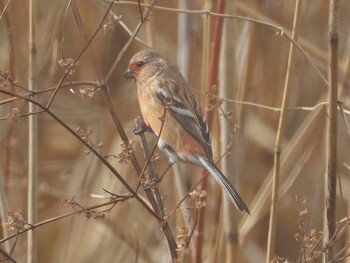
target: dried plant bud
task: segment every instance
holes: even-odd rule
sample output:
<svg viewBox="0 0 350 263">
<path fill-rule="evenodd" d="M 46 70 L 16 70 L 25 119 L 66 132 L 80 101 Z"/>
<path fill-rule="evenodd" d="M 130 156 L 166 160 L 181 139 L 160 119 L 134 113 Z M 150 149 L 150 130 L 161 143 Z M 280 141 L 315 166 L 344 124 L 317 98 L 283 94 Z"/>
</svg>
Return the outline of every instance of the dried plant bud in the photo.
<svg viewBox="0 0 350 263">
<path fill-rule="evenodd" d="M 74 94 L 82 97 L 93 98 L 93 97 L 98 89 L 96 88 L 80 88 L 78 89 L 70 88 L 70 91 Z"/>
<path fill-rule="evenodd" d="M 93 128 L 92 127 L 88 127 L 87 130 L 87 134 L 89 135 L 93 133 Z"/>
<path fill-rule="evenodd" d="M 105 213 L 100 211 L 98 213 L 97 211 L 94 215 L 94 219 L 99 220 L 101 220 L 105 218 Z"/>
<path fill-rule="evenodd" d="M 20 116 L 19 109 L 17 108 L 12 108 L 9 113 L 8 113 L 6 117 L 7 117 L 7 118 L 11 123 L 15 121 L 19 121 L 20 120 Z"/>
<path fill-rule="evenodd" d="M 79 127 L 78 126 L 75 130 L 75 131 L 78 135 L 80 137 L 93 148 L 96 148 L 94 144 L 91 140 L 89 136 L 93 133 L 93 129 L 92 127 L 88 127 L 86 131 Z M 87 154 L 91 153 L 90 152 L 90 150 L 85 150 L 84 152 Z"/>
<path fill-rule="evenodd" d="M 284 258 L 280 257 L 276 255 L 275 255 L 274 259 L 270 262 L 273 263 L 287 263 L 288 261 Z"/>
<path fill-rule="evenodd" d="M 296 233 L 294 236 L 295 239 L 298 243 L 301 239 L 300 233 Z"/>
<path fill-rule="evenodd" d="M 188 232 L 188 228 L 184 226 L 176 226 L 177 232 L 177 233 L 176 237 L 178 246 L 177 251 L 181 253 L 185 253 L 189 252 L 188 246 L 190 239 L 189 233 Z"/>
<path fill-rule="evenodd" d="M 115 32 L 118 21 L 120 21 L 122 17 L 122 15 L 118 16 L 112 13 L 110 13 L 107 18 L 107 22 L 106 23 L 102 25 L 102 30 L 103 28 L 105 35 L 107 32 L 108 31 Z"/>
<path fill-rule="evenodd" d="M 237 129 L 237 128 L 234 123 L 234 111 L 232 110 L 230 110 L 226 112 L 225 116 L 224 116 L 228 124 L 228 125 L 233 132 Z"/>
<path fill-rule="evenodd" d="M 78 126 L 75 130 L 76 134 L 77 133 L 81 138 L 83 134 L 83 130 Z"/>
<path fill-rule="evenodd" d="M 73 208 L 77 206 L 80 207 L 76 202 L 74 199 L 75 199 L 74 195 L 72 198 L 68 199 L 64 198 L 61 200 L 64 206 L 69 206 L 67 207 Z"/>
<path fill-rule="evenodd" d="M 130 142 L 123 142 L 120 144 L 122 148 L 121 153 L 120 151 L 117 155 L 117 159 L 119 163 L 128 163 L 131 161 L 133 153 L 133 146 L 134 142 L 132 141 L 128 141 Z"/>
<path fill-rule="evenodd" d="M 224 100 L 218 97 L 217 96 L 214 92 L 206 92 L 205 94 L 208 99 L 209 99 L 210 103 L 211 104 L 207 105 L 207 110 L 210 111 L 222 105 L 222 104 Z M 213 88 L 213 90 L 215 90 L 217 89 L 216 84 Z"/>
<path fill-rule="evenodd" d="M 204 201 L 200 201 L 202 200 L 198 201 L 197 201 L 195 205 L 196 209 L 200 209 L 206 206 L 206 202 Z"/>
<path fill-rule="evenodd" d="M 207 194 L 208 193 L 204 190 L 198 190 L 200 189 L 196 190 L 195 190 L 189 193 L 190 199 L 194 199 L 198 197 L 201 198 L 205 197 Z"/>
<path fill-rule="evenodd" d="M 11 211 L 7 213 L 7 221 L 2 223 L 2 227 L 7 228 L 11 231 L 15 231 L 17 232 L 30 228 L 30 225 L 23 219 L 21 210 L 17 210 L 19 211 L 13 212 Z"/>
<path fill-rule="evenodd" d="M 202 198 L 206 196 L 207 196 L 207 192 L 204 190 L 198 190 L 197 192 L 199 197 Z"/>
<path fill-rule="evenodd" d="M 193 199 L 197 197 L 197 191 L 195 190 L 191 192 L 189 192 L 189 195 L 190 199 Z"/>
<path fill-rule="evenodd" d="M 151 163 L 152 162 L 158 161 L 160 157 L 158 153 L 156 152 L 155 152 L 150 159 Z"/>
<path fill-rule="evenodd" d="M 60 59 L 58 63 L 66 72 L 67 70 L 69 75 L 73 75 L 76 71 L 76 68 L 79 64 L 79 62 L 77 62 L 72 58 L 69 58 L 65 59 Z"/>
</svg>

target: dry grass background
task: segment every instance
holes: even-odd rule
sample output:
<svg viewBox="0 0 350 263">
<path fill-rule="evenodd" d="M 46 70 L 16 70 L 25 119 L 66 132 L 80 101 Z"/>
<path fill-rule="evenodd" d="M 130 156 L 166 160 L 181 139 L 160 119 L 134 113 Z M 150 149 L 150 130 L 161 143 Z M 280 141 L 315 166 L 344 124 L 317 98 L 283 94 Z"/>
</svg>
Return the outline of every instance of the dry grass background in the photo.
<svg viewBox="0 0 350 263">
<path fill-rule="evenodd" d="M 290 42 L 270 27 L 249 22 L 244 19 L 225 19 L 220 59 L 218 88 L 225 99 L 222 106 L 233 114 L 230 127 L 217 106 L 212 110 L 215 117 L 212 125 L 215 160 L 219 159 L 226 142 L 221 143 L 222 134 L 233 132 L 232 151 L 225 159 L 224 169 L 228 171 L 227 175 L 236 185 L 252 212 L 252 216 L 241 215 L 232 207 L 227 208 L 217 185 L 210 178 L 207 191 L 202 262 L 245 262 L 265 262 L 266 253 L 274 151 L 279 115 L 286 73 Z M 302 242 L 297 240 L 298 227 L 303 226 L 308 235 L 303 241 L 312 243 L 310 231 L 314 230 L 318 239 L 323 232 L 326 112 L 325 104 L 311 110 L 303 110 L 299 107 L 312 107 L 325 100 L 327 88 L 308 60 L 297 49 L 290 70 L 290 92 L 287 102 L 288 108 L 282 143 L 280 194 L 276 235 L 276 255 L 292 262 L 302 262 Z M 102 219 L 87 219 L 83 214 L 71 216 L 37 228 L 37 262 L 171 262 L 167 243 L 157 221 L 135 200 L 118 204 Z M 126 189 L 93 154 L 86 154 L 85 147 L 46 113 L 40 113 L 38 117 L 38 222 L 76 210 L 63 205 L 60 200 L 72 198 L 85 208 L 107 200 L 93 198 L 90 194 L 107 195 L 102 188 L 117 194 L 126 193 Z M 154 9 L 139 33 L 138 38 L 180 66 L 197 95 L 204 104 L 208 65 L 205 54 L 209 52 L 215 17 L 196 14 L 178 15 L 180 13 Z M 64 72 L 58 63 L 62 51 L 65 58 L 75 58 L 84 47 L 68 1 L 37 1 L 37 60 L 35 66 L 38 73 L 36 84 L 39 90 L 56 85 Z M 0 164 L 1 218 L 4 223 L 8 211 L 22 210 L 23 218 L 27 217 L 28 117 L 10 121 L 7 116 L 11 109 L 18 108 L 21 114 L 27 112 L 28 102 L 18 100 L 0 104 Z M 73 94 L 68 88 L 60 88 L 50 109 L 74 130 L 78 127 L 86 131 L 90 126 L 94 131 L 89 137 L 97 146 L 100 142 L 104 145 L 97 150 L 103 155 L 121 152 L 121 140 L 100 91 L 90 98 Z M 23 87 L 27 87 L 28 71 L 28 1 L 11 1 L 0 22 L 0 70 L 7 71 Z M 322 73 L 327 76 L 327 54 L 329 1 L 305 0 L 301 2 L 298 37 L 297 41 Z M 109 85 L 114 107 L 130 140 L 134 141 L 134 151 L 140 163 L 145 163 L 138 136 L 133 135 L 134 120 L 140 114 L 137 102 L 135 84 L 125 80 L 122 75 L 131 56 L 146 46 L 136 39 L 130 46 L 113 73 Z M 290 35 L 296 1 L 238 1 L 226 1 L 225 13 L 256 19 L 281 27 Z M 97 67 L 105 77 L 114 60 L 130 36 L 120 24 L 116 22 L 114 30 L 101 30 L 91 44 L 97 60 Z M 345 109 L 350 109 L 349 93 L 349 31 L 350 1 L 340 1 L 339 82 L 339 97 Z M 191 165 L 181 165 L 179 176 L 171 171 L 159 185 L 167 212 L 171 212 L 183 196 L 183 191 L 192 187 L 200 178 L 199 170 Z M 344 118 L 339 111 L 337 164 L 342 185 L 343 199 L 338 194 L 337 221 L 346 217 L 349 200 L 349 137 Z M 88 36 L 92 35 L 99 26 L 108 6 L 105 1 L 79 0 L 77 4 Z M 137 5 L 118 4 L 111 9 L 131 31 L 140 19 Z M 88 80 L 96 81 L 96 76 L 85 52 L 72 74 L 64 82 Z M 184 1 L 169 0 L 156 2 L 158 6 L 177 8 L 181 5 L 189 9 L 215 11 L 216 1 Z M 131 186 L 137 185 L 137 176 L 132 164 L 121 164 L 112 156 L 108 160 Z M 228 218 L 234 218 L 233 229 L 237 228 L 240 242 L 233 256 L 228 252 L 230 242 L 224 231 Z M 16 262 L 26 262 L 27 234 L 21 234 L 11 257 Z M 180 228 L 186 225 L 180 209 L 168 220 L 174 235 L 181 234 Z M 336 242 L 336 252 L 349 245 L 348 232 Z M 153 163 L 160 174 L 167 162 L 165 156 L 159 151 L 159 161 Z M 9 85 L 3 79 L 1 89 L 21 93 L 19 89 Z M 38 96 L 37 100 L 45 105 L 52 94 L 48 92 Z M 14 242 L 2 242 L 1 250 L 9 252 Z M 270 109 L 240 103 L 247 102 L 274 107 Z M 1 235 L 6 238 L 10 233 L 4 228 Z M 150 146 L 154 143 L 151 136 L 146 135 Z M 1 1 L 0 6 L 2 11 L 8 1 Z M 180 19 L 185 19 L 184 27 L 179 28 Z M 64 30 L 65 38 L 61 51 L 60 46 Z M 1 101 L 10 97 L 1 93 Z M 189 256 L 182 262 L 192 262 Z M 175 180 L 181 176 L 182 184 Z M 310 262 L 322 262 L 320 258 Z M 195 208 L 191 208 L 193 219 Z M 308 214 L 301 214 L 305 208 Z"/>
</svg>

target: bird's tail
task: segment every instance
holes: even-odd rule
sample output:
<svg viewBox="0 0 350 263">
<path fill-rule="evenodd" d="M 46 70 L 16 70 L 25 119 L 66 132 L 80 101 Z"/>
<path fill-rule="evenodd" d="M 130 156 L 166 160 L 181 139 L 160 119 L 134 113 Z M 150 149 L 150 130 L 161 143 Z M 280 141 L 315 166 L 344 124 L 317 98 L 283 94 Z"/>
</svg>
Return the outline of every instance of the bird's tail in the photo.
<svg viewBox="0 0 350 263">
<path fill-rule="evenodd" d="M 242 199 L 238 193 L 229 181 L 212 160 L 202 156 L 198 156 L 199 161 L 214 178 L 225 192 L 230 199 L 235 205 L 237 208 L 243 212 L 247 212 L 250 216 L 250 212 L 247 206 Z"/>
</svg>

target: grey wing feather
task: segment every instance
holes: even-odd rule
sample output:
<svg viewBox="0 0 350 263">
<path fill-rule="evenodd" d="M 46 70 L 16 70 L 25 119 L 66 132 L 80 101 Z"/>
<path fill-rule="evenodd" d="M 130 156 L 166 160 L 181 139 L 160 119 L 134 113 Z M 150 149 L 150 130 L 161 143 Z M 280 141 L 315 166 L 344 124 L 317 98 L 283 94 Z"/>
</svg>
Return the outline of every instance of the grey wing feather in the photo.
<svg viewBox="0 0 350 263">
<path fill-rule="evenodd" d="M 198 159 L 207 170 L 219 184 L 229 198 L 232 202 L 239 210 L 243 212 L 243 211 L 250 215 L 251 215 L 249 210 L 247 206 L 241 197 L 233 186 L 220 170 L 215 164 L 213 161 L 205 157 L 198 156 Z"/>
</svg>

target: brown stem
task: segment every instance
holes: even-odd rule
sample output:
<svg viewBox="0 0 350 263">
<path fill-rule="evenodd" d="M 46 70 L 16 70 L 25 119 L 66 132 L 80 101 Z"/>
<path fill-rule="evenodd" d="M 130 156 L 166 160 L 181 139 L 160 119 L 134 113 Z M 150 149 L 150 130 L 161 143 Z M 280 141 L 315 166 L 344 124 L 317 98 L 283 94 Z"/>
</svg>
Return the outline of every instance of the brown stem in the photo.
<svg viewBox="0 0 350 263">
<path fill-rule="evenodd" d="M 216 95 L 217 91 L 215 88 L 218 80 L 218 66 L 220 50 L 221 42 L 221 37 L 223 25 L 223 18 L 219 17 L 215 17 L 213 37 L 211 45 L 212 51 L 210 59 L 209 73 L 207 89 L 208 94 L 215 93 Z M 201 253 L 202 253 L 203 239 L 204 232 L 203 232 L 205 216 L 205 206 L 197 211 L 197 215 L 198 221 L 196 227 L 194 239 L 194 262 L 198 263 L 202 262 Z M 213 99 L 210 95 L 206 102 L 206 106 L 205 117 L 210 128 L 212 121 L 212 113 L 208 110 L 214 103 Z M 217 0 L 216 13 L 223 13 L 225 6 L 225 0 Z M 199 188 L 205 190 L 207 189 L 207 178 L 205 177 L 200 184 Z M 202 170 L 201 175 L 205 176 L 206 171 Z"/>
<path fill-rule="evenodd" d="M 274 159 L 272 186 L 271 206 L 270 213 L 267 246 L 266 262 L 268 263 L 272 260 L 275 255 L 275 244 L 277 224 L 277 218 L 279 198 L 279 183 L 281 175 L 281 164 L 282 144 L 285 126 L 286 126 L 286 120 L 288 105 L 289 96 L 291 88 L 290 88 L 292 80 L 291 77 L 291 72 L 293 68 L 293 61 L 295 50 L 295 46 L 291 43 L 290 43 L 287 67 L 285 79 L 284 88 L 281 106 L 281 112 L 279 118 L 277 133 L 275 142 Z M 296 40 L 298 33 L 298 28 L 300 17 L 301 0 L 297 0 L 295 6 L 293 23 L 292 38 L 294 40 Z"/>
<path fill-rule="evenodd" d="M 329 40 L 329 80 L 330 86 L 328 96 L 329 105 L 328 114 L 328 123 L 327 146 L 327 163 L 326 186 L 326 217 L 325 242 L 329 242 L 335 233 L 336 227 L 336 185 L 337 167 L 336 163 L 337 157 L 337 108 L 338 86 L 337 88 L 338 80 L 338 50 L 339 34 L 338 30 L 339 24 L 339 0 L 331 0 L 330 3 Z M 328 249 L 328 260 L 331 260 L 334 255 L 334 249 L 332 245 Z"/>
</svg>

